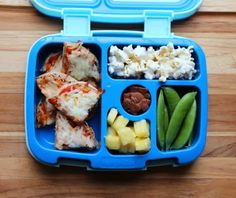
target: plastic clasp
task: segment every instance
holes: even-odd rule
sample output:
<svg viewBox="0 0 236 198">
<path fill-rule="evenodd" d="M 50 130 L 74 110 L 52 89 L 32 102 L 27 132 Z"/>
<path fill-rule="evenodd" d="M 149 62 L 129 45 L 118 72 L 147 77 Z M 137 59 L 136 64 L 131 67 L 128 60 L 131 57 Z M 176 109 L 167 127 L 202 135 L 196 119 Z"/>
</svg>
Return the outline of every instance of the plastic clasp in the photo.
<svg viewBox="0 0 236 198">
<path fill-rule="evenodd" d="M 172 11 L 165 11 L 161 10 L 155 11 L 148 10 L 144 11 L 144 37 L 161 38 L 168 38 L 173 37 L 173 34 L 171 32 L 171 21 L 172 21 L 174 16 L 174 12 Z"/>
<path fill-rule="evenodd" d="M 92 11 L 89 9 L 63 9 L 62 12 L 62 17 L 64 20 L 64 30 L 61 32 L 66 36 L 90 36 L 91 34 L 91 15 Z"/>
</svg>

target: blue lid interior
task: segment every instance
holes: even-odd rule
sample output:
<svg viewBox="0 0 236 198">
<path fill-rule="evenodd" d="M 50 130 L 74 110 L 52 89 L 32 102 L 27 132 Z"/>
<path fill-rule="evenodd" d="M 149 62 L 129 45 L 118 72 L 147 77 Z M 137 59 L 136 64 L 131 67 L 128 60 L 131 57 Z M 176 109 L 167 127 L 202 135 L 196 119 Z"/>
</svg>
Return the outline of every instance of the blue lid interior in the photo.
<svg viewBox="0 0 236 198">
<path fill-rule="evenodd" d="M 172 20 L 176 20 L 186 18 L 194 14 L 201 5 L 202 0 L 31 0 L 32 4 L 41 12 L 47 15 L 55 17 L 63 18 L 63 14 L 65 9 L 77 10 L 79 12 L 85 10 L 91 10 L 91 21 L 98 22 L 121 23 L 137 23 L 144 22 L 144 11 L 149 11 L 172 12 Z"/>
</svg>

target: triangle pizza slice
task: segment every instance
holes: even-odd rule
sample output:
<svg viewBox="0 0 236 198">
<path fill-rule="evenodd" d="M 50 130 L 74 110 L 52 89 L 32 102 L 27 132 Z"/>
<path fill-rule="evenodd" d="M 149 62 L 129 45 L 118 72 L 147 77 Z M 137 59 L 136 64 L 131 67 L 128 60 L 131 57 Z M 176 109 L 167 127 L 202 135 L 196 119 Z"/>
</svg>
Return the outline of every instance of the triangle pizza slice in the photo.
<svg viewBox="0 0 236 198">
<path fill-rule="evenodd" d="M 59 112 L 58 111 L 56 118 L 56 136 L 55 147 L 60 150 L 65 149 L 75 149 L 82 148 L 93 149 L 98 147 L 98 141 L 96 140 L 94 132 L 92 128 L 88 126 L 87 122 L 82 122 L 78 124 L 76 124 L 71 121 L 61 113 Z"/>
<path fill-rule="evenodd" d="M 60 111 L 65 115 L 75 122 L 80 123 L 78 122 L 82 122 L 85 120 L 89 119 L 90 116 L 95 107 L 99 100 L 102 93 L 102 90 L 96 88 L 87 82 L 79 81 L 78 82 L 70 85 L 63 86 L 57 94 L 57 95 L 53 97 L 48 99 L 51 104 L 52 104 Z"/>
</svg>

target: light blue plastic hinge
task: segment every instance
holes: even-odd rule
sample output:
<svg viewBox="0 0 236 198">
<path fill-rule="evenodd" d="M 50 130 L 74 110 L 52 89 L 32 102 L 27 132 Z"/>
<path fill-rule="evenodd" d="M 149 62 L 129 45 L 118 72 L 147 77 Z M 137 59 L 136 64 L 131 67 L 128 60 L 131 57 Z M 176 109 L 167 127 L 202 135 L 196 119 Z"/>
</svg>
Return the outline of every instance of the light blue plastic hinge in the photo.
<svg viewBox="0 0 236 198">
<path fill-rule="evenodd" d="M 144 13 L 145 20 L 144 21 L 144 37 L 159 38 L 168 38 L 173 37 L 173 34 L 171 32 L 171 22 L 173 19 L 173 15 L 174 15 L 173 11 L 149 11 L 145 10 Z"/>
<path fill-rule="evenodd" d="M 62 17 L 64 20 L 64 30 L 61 32 L 66 36 L 90 36 L 91 34 L 91 15 L 92 11 L 89 9 L 63 9 L 62 12 Z"/>
</svg>

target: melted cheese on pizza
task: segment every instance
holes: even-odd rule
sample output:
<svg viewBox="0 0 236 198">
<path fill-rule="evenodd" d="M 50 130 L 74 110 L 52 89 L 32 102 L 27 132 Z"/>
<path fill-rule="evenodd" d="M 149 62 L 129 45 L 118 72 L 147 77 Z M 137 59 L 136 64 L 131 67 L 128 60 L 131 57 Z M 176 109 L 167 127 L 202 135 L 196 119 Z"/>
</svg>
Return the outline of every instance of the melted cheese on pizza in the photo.
<svg viewBox="0 0 236 198">
<path fill-rule="evenodd" d="M 98 143 L 95 137 L 95 135 L 93 130 L 91 127 L 90 128 L 86 122 L 81 123 L 78 125 L 71 126 L 73 125 L 70 122 L 64 115 L 59 112 L 58 111 L 56 118 L 56 139 L 55 146 L 56 148 L 62 150 L 60 149 L 82 148 L 80 147 L 91 149 L 96 148 L 98 147 Z"/>
<path fill-rule="evenodd" d="M 94 81 L 99 81 L 100 79 L 100 75 L 98 69 L 98 61 L 95 55 L 92 53 L 86 48 L 82 46 L 82 43 L 66 43 L 64 44 L 63 55 L 63 65 L 64 69 L 67 73 L 73 77 L 78 80 L 86 80 L 90 78 L 92 78 L 96 80 Z"/>
<path fill-rule="evenodd" d="M 86 120 L 88 117 L 90 112 L 97 103 L 99 99 L 102 92 L 91 85 L 85 82 L 80 81 L 80 82 L 67 86 L 62 87 L 61 89 L 55 97 L 51 98 L 49 98 L 49 102 L 54 105 L 57 109 L 64 113 L 64 114 L 70 118 L 75 122 L 80 122 Z"/>
<path fill-rule="evenodd" d="M 71 84 L 77 82 L 75 79 L 65 74 L 57 72 L 49 72 L 51 73 L 46 73 L 42 75 L 40 75 L 37 79 L 37 84 L 42 93 L 48 98 L 54 97 L 58 92 L 61 87 L 66 85 L 66 86 Z"/>
</svg>

